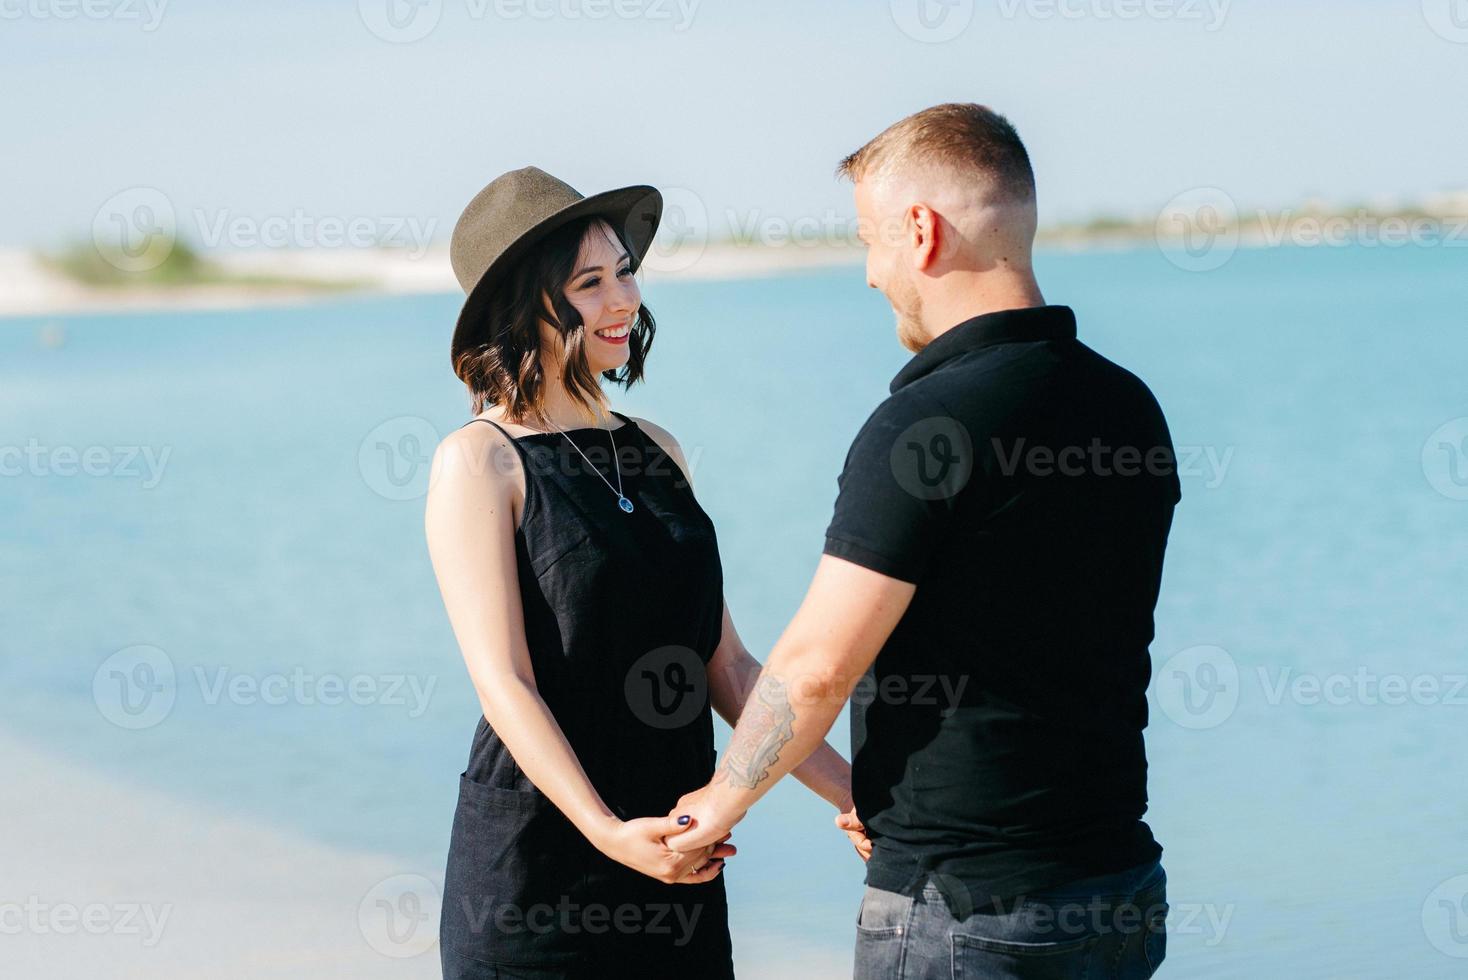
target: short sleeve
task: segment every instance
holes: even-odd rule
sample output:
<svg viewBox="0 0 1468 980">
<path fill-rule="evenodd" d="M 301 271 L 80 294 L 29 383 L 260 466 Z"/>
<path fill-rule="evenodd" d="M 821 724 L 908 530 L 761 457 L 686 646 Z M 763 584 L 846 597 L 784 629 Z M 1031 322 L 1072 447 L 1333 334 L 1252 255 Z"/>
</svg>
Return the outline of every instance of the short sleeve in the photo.
<svg viewBox="0 0 1468 980">
<path fill-rule="evenodd" d="M 954 507 L 975 471 L 973 445 L 967 429 L 933 400 L 913 392 L 899 391 L 876 409 L 854 439 L 838 481 L 839 492 L 827 531 L 824 552 L 900 580 L 916 583 L 923 577 L 935 549 L 951 526 Z"/>
</svg>

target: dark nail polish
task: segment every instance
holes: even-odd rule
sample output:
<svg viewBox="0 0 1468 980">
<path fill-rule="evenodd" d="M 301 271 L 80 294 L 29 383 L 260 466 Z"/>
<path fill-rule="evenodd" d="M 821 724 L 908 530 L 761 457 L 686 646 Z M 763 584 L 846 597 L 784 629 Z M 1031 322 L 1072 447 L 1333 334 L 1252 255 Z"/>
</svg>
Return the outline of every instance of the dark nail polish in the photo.
<svg viewBox="0 0 1468 980">
<path fill-rule="evenodd" d="M 690 821 L 691 817 L 687 815 L 677 817 L 677 823 L 681 826 L 686 826 Z"/>
</svg>

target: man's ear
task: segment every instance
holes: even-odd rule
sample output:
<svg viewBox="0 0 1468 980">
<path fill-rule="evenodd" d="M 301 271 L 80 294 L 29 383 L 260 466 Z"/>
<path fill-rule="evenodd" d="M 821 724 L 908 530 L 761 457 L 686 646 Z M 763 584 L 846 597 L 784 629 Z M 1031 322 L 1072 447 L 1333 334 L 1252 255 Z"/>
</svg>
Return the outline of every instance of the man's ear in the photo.
<svg viewBox="0 0 1468 980">
<path fill-rule="evenodd" d="M 926 204 L 919 202 L 909 206 L 905 216 L 912 263 L 915 270 L 923 271 L 929 268 L 939 255 L 939 228 L 941 223 L 937 214 Z"/>
</svg>

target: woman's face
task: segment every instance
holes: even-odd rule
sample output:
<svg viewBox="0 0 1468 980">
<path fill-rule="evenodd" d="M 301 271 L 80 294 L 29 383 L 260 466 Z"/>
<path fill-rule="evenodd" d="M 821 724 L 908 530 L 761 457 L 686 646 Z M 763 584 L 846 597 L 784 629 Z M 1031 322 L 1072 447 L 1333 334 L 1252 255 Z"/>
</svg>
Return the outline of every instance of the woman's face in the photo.
<svg viewBox="0 0 1468 980">
<path fill-rule="evenodd" d="M 640 288 L 631 270 L 629 257 L 611 228 L 603 222 L 596 222 L 588 228 L 565 290 L 566 298 L 579 314 L 584 326 L 584 348 L 589 368 L 594 375 L 619 368 L 628 361 L 630 332 L 641 304 Z M 542 340 L 553 350 L 561 350 L 558 334 L 550 324 L 541 322 Z"/>
</svg>

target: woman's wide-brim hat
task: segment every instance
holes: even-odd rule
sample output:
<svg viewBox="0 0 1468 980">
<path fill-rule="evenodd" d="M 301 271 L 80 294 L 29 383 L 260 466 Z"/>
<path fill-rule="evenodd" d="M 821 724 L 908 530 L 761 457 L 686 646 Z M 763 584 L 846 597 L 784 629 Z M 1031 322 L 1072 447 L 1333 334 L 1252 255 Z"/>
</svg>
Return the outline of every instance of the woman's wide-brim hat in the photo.
<svg viewBox="0 0 1468 980">
<path fill-rule="evenodd" d="M 593 215 L 603 218 L 617 230 L 628 245 L 633 271 L 639 267 L 659 226 L 663 204 L 661 193 L 652 186 L 634 185 L 585 197 L 566 183 L 536 167 L 527 167 L 497 176 L 470 201 L 454 227 L 450 247 L 450 261 L 457 280 L 467 295 L 453 335 L 451 358 L 456 362 L 461 351 L 484 341 L 488 330 L 483 314 L 494 291 L 510 269 L 552 231 L 580 218 Z"/>
</svg>

